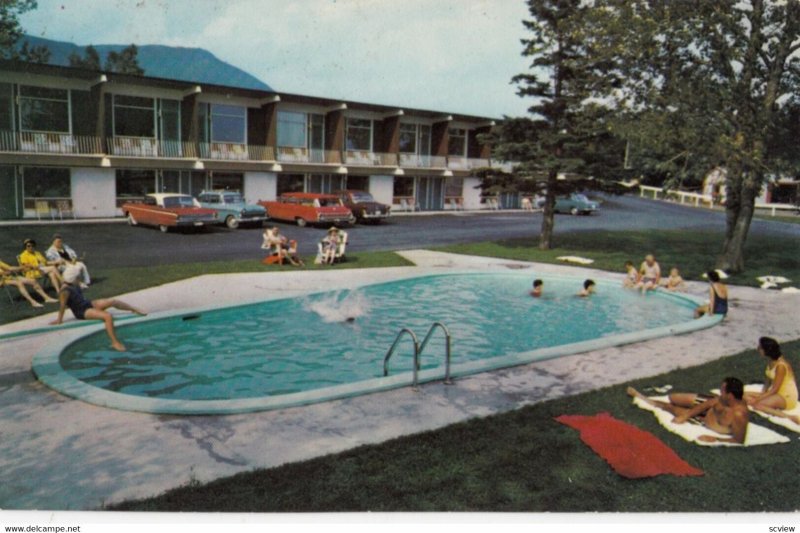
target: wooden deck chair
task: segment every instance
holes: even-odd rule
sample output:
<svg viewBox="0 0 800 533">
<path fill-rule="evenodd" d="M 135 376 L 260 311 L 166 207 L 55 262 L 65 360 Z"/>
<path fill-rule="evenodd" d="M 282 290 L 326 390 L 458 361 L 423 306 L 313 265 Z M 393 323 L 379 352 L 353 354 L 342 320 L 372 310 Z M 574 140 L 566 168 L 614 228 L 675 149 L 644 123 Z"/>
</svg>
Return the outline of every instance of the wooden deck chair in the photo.
<svg viewBox="0 0 800 533">
<path fill-rule="evenodd" d="M 35 200 L 35 210 L 38 220 L 41 220 L 42 215 L 50 216 L 51 220 L 54 220 L 54 215 L 50 205 L 49 201 L 45 200 Z"/>
</svg>

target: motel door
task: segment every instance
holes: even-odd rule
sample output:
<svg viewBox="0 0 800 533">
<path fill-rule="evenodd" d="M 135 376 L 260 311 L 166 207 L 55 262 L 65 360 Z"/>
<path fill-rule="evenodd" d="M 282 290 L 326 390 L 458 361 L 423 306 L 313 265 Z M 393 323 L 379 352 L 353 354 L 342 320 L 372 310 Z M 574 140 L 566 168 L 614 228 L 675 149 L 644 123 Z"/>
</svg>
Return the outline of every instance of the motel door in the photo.
<svg viewBox="0 0 800 533">
<path fill-rule="evenodd" d="M 416 198 L 421 210 L 426 211 L 444 210 L 444 178 L 420 177 L 418 181 L 416 189 Z"/>
</svg>

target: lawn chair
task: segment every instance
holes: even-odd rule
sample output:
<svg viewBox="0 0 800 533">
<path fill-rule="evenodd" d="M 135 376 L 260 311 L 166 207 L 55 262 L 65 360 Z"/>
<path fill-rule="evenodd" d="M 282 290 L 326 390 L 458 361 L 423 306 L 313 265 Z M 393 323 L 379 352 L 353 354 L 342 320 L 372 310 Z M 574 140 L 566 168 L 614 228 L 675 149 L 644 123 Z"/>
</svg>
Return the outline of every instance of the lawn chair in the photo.
<svg viewBox="0 0 800 533">
<path fill-rule="evenodd" d="M 7 284 L 3 284 L 3 288 L 12 306 L 12 307 L 16 305 L 16 302 L 10 290 L 10 288 Z"/>
<path fill-rule="evenodd" d="M 400 204 L 402 211 L 406 212 L 410 210 L 410 207 L 408 203 L 407 199 L 403 198 L 400 199 Z"/>
<path fill-rule="evenodd" d="M 35 200 L 35 210 L 38 220 L 41 220 L 42 215 L 50 216 L 51 220 L 54 220 L 53 212 L 50 206 L 49 201 L 45 200 Z"/>
<path fill-rule="evenodd" d="M 346 261 L 346 248 L 348 241 L 348 233 L 342 230 L 339 230 L 339 242 L 337 246 L 337 250 L 335 255 L 334 262 L 342 262 Z M 318 252 L 314 262 L 316 264 L 321 264 L 324 253 L 323 250 L 323 243 L 321 240 L 318 244 Z"/>
<path fill-rule="evenodd" d="M 58 212 L 60 219 L 63 220 L 65 214 L 71 215 L 73 219 L 76 219 L 76 215 L 73 209 L 71 200 L 57 200 L 56 203 L 56 208 Z"/>
</svg>

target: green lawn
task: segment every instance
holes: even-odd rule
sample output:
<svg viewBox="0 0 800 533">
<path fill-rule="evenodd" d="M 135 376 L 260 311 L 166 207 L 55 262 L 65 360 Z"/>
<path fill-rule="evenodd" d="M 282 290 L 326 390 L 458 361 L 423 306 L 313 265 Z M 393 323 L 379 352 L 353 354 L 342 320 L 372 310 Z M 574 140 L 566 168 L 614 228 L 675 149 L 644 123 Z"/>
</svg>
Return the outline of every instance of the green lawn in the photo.
<svg viewBox="0 0 800 533">
<path fill-rule="evenodd" d="M 347 261 L 331 266 L 313 265 L 313 257 L 304 258 L 306 266 L 302 268 L 298 267 L 273 265 L 265 266 L 259 260 L 253 259 L 196 263 L 181 263 L 144 267 L 106 269 L 100 268 L 92 269 L 93 286 L 86 292 L 87 297 L 94 299 L 105 298 L 206 274 L 219 274 L 249 272 L 275 272 L 303 270 L 367 268 L 410 266 L 410 262 L 393 252 L 359 252 L 347 254 Z M 0 302 L 2 313 L 2 324 L 36 316 L 44 312 L 57 310 L 57 306 L 53 304 L 46 305 L 44 309 L 34 309 L 17 294 L 16 289 L 12 288 L 12 292 L 16 297 L 16 305 L 10 306 L 7 298 Z"/>
<path fill-rule="evenodd" d="M 700 280 L 703 273 L 713 267 L 724 237 L 720 232 L 655 231 L 650 230 L 613 232 L 597 231 L 585 231 L 556 235 L 555 242 L 557 248 L 549 250 L 537 249 L 538 238 L 508 240 L 504 241 L 452 245 L 435 248 L 441 251 L 528 261 L 565 264 L 555 258 L 564 255 L 576 255 L 593 259 L 592 268 L 620 272 L 624 272 L 624 262 L 631 259 L 637 267 L 647 253 L 653 253 L 659 262 L 665 275 L 672 266 L 677 266 L 685 279 Z M 727 283 L 749 286 L 759 286 L 756 277 L 764 275 L 781 275 L 800 284 L 800 238 L 763 236 L 751 237 L 746 246 L 746 272 L 731 277 Z"/>
<path fill-rule="evenodd" d="M 113 510 L 240 512 L 413 511 L 696 512 L 794 511 L 800 508 L 797 487 L 798 436 L 753 415 L 753 419 L 792 438 L 790 443 L 746 448 L 709 448 L 691 444 L 662 429 L 652 414 L 633 407 L 625 393 L 625 384 L 570 397 L 549 401 L 504 414 L 476 419 L 431 431 L 312 460 L 241 474 L 202 485 L 193 483 L 151 499 L 127 502 L 114 506 Z M 636 480 L 623 479 L 579 440 L 578 432 L 552 420 L 562 414 L 595 414 L 603 411 L 655 434 L 689 463 L 705 471 L 705 476 L 686 478 L 667 476 Z M 692 368 L 682 369 L 632 383 L 641 388 L 669 383 L 680 389 L 704 392 L 718 385 L 722 378 L 731 374 L 751 382 L 763 375 L 763 362 L 752 350 Z M 791 357 L 800 352 L 800 341 L 784 344 L 784 352 Z"/>
<path fill-rule="evenodd" d="M 756 218 L 771 221 L 776 221 L 788 223 L 800 224 L 800 216 L 796 215 L 779 215 L 773 216 L 766 214 L 756 213 L 753 218 Z"/>
</svg>

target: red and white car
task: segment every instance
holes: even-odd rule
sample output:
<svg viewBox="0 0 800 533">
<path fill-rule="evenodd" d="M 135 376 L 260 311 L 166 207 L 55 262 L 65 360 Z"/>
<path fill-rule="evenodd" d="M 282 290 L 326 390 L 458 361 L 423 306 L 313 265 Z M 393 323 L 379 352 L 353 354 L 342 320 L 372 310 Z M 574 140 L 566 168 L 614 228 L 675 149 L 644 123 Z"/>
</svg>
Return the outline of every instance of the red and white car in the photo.
<svg viewBox="0 0 800 533">
<path fill-rule="evenodd" d="M 216 210 L 201 207 L 197 201 L 189 195 L 172 193 L 147 194 L 142 202 L 131 202 L 123 204 L 121 208 L 130 225 L 134 226 L 139 224 L 155 226 L 159 227 L 163 233 L 174 227 L 201 227 L 219 222 Z"/>
<path fill-rule="evenodd" d="M 355 218 L 350 209 L 346 207 L 338 196 L 330 194 L 306 193 L 285 193 L 275 201 L 261 201 L 257 203 L 266 208 L 268 218 L 273 219 L 294 222 L 301 227 L 311 224 L 351 224 L 355 222 Z"/>
</svg>

